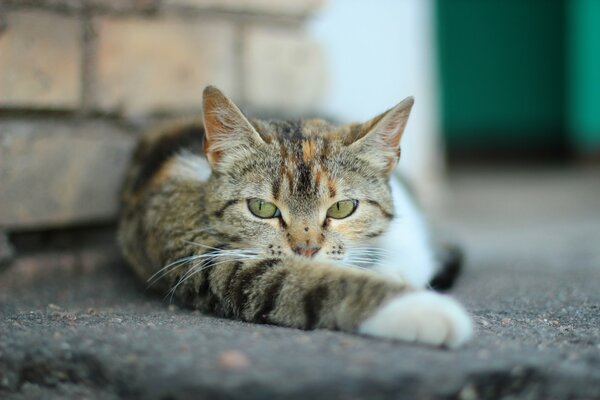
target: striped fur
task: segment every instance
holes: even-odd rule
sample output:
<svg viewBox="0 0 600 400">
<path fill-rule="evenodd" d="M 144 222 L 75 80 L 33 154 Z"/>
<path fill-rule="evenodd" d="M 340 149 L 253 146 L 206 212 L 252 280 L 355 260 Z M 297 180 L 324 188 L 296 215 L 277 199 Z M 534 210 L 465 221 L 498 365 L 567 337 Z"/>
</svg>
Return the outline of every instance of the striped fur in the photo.
<svg viewBox="0 0 600 400">
<path fill-rule="evenodd" d="M 123 253 L 138 276 L 163 292 L 167 291 L 184 304 L 211 314 L 259 323 L 267 323 L 306 329 L 323 328 L 357 332 L 364 321 L 371 320 L 378 310 L 398 297 L 416 291 L 400 280 L 391 280 L 373 271 L 342 265 L 347 249 L 382 234 L 395 215 L 388 180 L 399 155 L 398 145 L 412 102 L 398 111 L 394 109 L 365 124 L 336 127 L 322 120 L 280 121 L 248 121 L 230 101 L 214 88 L 205 90 L 204 123 L 192 121 L 162 127 L 142 139 L 134 156 L 123 190 L 119 237 Z M 249 213 L 246 200 L 251 198 L 263 198 L 278 205 L 282 218 L 260 219 Z M 347 219 L 334 220 L 325 216 L 328 207 L 342 199 L 358 199 L 356 213 Z M 293 250 L 299 246 L 310 246 L 321 249 L 314 258 L 299 256 Z M 384 123 L 387 131 L 373 135 L 372 130 Z M 393 138 L 388 126 L 401 126 Z M 200 170 L 213 171 L 203 177 Z"/>
</svg>

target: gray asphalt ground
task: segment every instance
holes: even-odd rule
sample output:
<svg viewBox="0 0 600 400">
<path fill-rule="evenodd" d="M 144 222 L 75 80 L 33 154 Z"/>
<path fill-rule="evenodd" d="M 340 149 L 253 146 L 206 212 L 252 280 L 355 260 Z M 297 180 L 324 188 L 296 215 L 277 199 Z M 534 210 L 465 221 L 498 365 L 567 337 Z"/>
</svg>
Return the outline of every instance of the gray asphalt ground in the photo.
<svg viewBox="0 0 600 400">
<path fill-rule="evenodd" d="M 478 335 L 466 347 L 452 351 L 435 349 L 326 331 L 304 331 L 218 319 L 170 306 L 138 284 L 124 266 L 111 241 L 79 239 L 77 250 L 55 250 L 65 243 L 22 251 L 18 259 L 0 274 L 0 399 L 118 398 L 169 399 L 256 399 L 279 398 L 308 399 L 600 399 L 600 170 L 583 171 L 551 170 L 527 171 L 468 171 L 452 175 L 446 211 L 437 220 L 440 226 L 465 245 L 468 255 L 466 269 L 452 293 L 473 313 Z"/>
</svg>

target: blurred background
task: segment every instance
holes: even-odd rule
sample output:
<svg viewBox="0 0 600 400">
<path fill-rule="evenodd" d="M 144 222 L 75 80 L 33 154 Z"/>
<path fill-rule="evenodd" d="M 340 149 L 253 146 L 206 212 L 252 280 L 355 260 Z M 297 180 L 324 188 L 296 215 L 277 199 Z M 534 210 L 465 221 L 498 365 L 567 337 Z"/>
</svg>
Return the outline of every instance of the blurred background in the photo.
<svg viewBox="0 0 600 400">
<path fill-rule="evenodd" d="M 310 31 L 325 47 L 330 72 L 329 87 L 323 106 L 328 112 L 343 119 L 364 119 L 389 106 L 407 94 L 415 95 L 417 103 L 404 143 L 402 167 L 416 179 L 417 184 L 437 178 L 445 166 L 450 168 L 460 165 L 572 165 L 600 160 L 600 0 L 549 1 L 530 0 L 484 1 L 467 0 L 395 1 L 377 0 L 368 2 L 329 0 L 311 25 Z"/>
<path fill-rule="evenodd" d="M 416 105 L 403 141 L 401 168 L 413 181 L 427 204 L 440 203 L 451 172 L 469 166 L 474 171 L 491 166 L 504 171 L 516 167 L 578 168 L 599 163 L 600 157 L 600 0 L 372 0 L 368 2 L 351 0 L 3 0 L 0 6 L 0 226 L 12 232 L 111 222 L 117 213 L 116 196 L 136 135 L 159 120 L 200 113 L 202 88 L 209 83 L 219 87 L 251 115 L 273 117 L 323 116 L 338 122 L 363 121 L 391 107 L 408 95 L 416 96 Z"/>
<path fill-rule="evenodd" d="M 200 398 L 255 398 L 284 397 L 289 384 L 298 398 L 455 398 L 600 399 L 600 290 L 600 0 L 0 0 L 0 399 L 16 392 L 17 398 L 95 398 L 99 397 Z M 130 154 L 140 133 L 159 121 L 201 113 L 202 90 L 208 83 L 218 86 L 250 116 L 281 118 L 322 116 L 341 123 L 370 119 L 412 94 L 417 99 L 402 141 L 400 168 L 410 178 L 444 242 L 458 245 L 466 254 L 464 272 L 451 292 L 472 314 L 478 335 L 464 350 L 453 352 L 374 342 L 328 332 L 305 332 L 213 319 L 165 305 L 128 274 L 115 243 L 117 196 Z M 237 349 L 250 360 L 245 370 L 223 371 L 220 357 Z"/>
</svg>

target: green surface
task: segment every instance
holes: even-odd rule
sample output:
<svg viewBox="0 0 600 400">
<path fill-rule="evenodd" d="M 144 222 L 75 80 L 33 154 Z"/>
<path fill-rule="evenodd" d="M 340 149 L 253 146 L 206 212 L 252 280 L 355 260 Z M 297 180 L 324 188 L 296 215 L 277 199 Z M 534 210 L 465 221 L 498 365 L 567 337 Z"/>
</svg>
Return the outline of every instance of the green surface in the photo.
<svg viewBox="0 0 600 400">
<path fill-rule="evenodd" d="M 600 0 L 573 0 L 568 3 L 569 7 L 569 107 L 569 129 L 572 134 L 571 140 L 579 151 L 585 153 L 596 153 L 600 151 Z"/>
<path fill-rule="evenodd" d="M 437 0 L 438 35 L 440 70 L 442 93 L 442 124 L 449 148 L 493 148 L 501 149 L 557 147 L 563 142 L 565 119 L 565 65 L 564 61 L 565 43 L 565 4 L 558 0 L 489 0 L 485 1 L 465 0 Z"/>
</svg>

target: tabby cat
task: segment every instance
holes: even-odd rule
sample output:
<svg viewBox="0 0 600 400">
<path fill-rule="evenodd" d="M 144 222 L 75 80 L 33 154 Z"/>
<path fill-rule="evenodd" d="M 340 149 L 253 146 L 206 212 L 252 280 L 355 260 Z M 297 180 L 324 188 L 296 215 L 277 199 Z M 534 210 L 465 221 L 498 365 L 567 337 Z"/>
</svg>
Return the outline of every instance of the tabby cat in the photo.
<svg viewBox="0 0 600 400">
<path fill-rule="evenodd" d="M 217 316 L 304 329 L 324 328 L 433 345 L 456 347 L 467 341 L 473 331 L 470 319 L 462 307 L 450 297 L 425 289 L 435 272 L 436 264 L 422 217 L 407 192 L 392 174 L 400 155 L 400 141 L 414 101 L 411 97 L 366 123 L 335 126 L 323 120 L 279 121 L 250 120 L 214 86 L 205 88 L 203 100 L 203 122 L 193 121 L 160 129 L 144 137 L 137 148 L 123 189 L 119 236 L 122 252 L 139 277 L 183 304 Z"/>
</svg>

